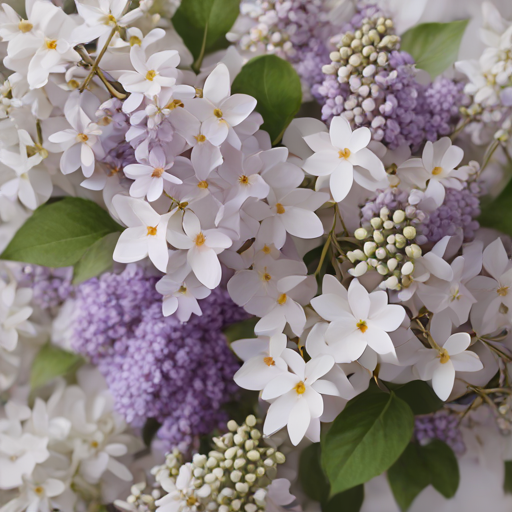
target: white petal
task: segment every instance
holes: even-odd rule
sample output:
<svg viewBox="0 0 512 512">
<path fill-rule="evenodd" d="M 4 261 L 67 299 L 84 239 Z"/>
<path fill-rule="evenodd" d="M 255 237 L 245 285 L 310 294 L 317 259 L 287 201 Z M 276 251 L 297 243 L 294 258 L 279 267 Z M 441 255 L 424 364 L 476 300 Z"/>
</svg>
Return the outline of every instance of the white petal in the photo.
<svg viewBox="0 0 512 512">
<path fill-rule="evenodd" d="M 455 377 L 455 370 L 453 365 L 450 360 L 444 364 L 438 363 L 434 371 L 432 379 L 432 385 L 434 390 L 438 396 L 441 400 L 446 401 L 448 398 L 453 388 Z"/>
<path fill-rule="evenodd" d="M 467 333 L 456 333 L 451 335 L 444 344 L 443 348 L 447 350 L 450 356 L 462 353 L 469 347 L 471 340 L 471 336 Z"/>
<path fill-rule="evenodd" d="M 297 446 L 303 438 L 309 426 L 311 419 L 311 415 L 308 402 L 304 397 L 298 399 L 290 413 L 288 420 L 288 431 L 291 441 L 294 446 Z"/>
</svg>

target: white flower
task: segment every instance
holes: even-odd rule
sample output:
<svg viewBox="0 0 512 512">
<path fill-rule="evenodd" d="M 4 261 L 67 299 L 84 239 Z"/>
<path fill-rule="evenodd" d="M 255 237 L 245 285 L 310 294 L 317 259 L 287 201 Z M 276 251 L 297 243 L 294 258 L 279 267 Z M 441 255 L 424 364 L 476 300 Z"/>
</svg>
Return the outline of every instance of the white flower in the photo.
<svg viewBox="0 0 512 512">
<path fill-rule="evenodd" d="M 226 140 L 238 150 L 241 146 L 240 140 L 233 128 L 246 119 L 256 106 L 256 100 L 250 96 L 243 94 L 235 94 L 231 96 L 231 89 L 229 71 L 225 64 L 219 63 L 205 81 L 202 98 L 197 98 L 187 102 L 186 106 L 202 123 L 201 132 L 214 146 L 218 146 Z"/>
<path fill-rule="evenodd" d="M 405 309 L 398 305 L 388 305 L 387 293 L 383 291 L 375 291 L 369 294 L 356 278 L 351 282 L 348 291 L 332 276 L 325 275 L 324 280 L 324 287 L 323 294 L 313 299 L 311 303 L 320 316 L 331 322 L 326 334 L 329 344 L 335 352 L 337 362 L 350 362 L 358 359 L 368 346 L 379 354 L 395 353 L 394 345 L 388 333 L 397 330 L 405 316 Z"/>
<path fill-rule="evenodd" d="M 49 512 L 52 510 L 56 510 L 58 506 L 52 499 L 62 494 L 65 490 L 66 486 L 62 481 L 55 478 L 48 478 L 42 479 L 39 478 L 25 481 L 19 490 L 19 496 L 9 502 L 0 509 L 2 512 L 21 511 L 34 511 Z"/>
<path fill-rule="evenodd" d="M 168 241 L 176 248 L 188 251 L 187 258 L 189 264 L 197 278 L 203 285 L 211 289 L 215 288 L 219 285 L 222 274 L 222 270 L 217 255 L 232 245 L 232 239 L 219 229 L 210 229 L 202 230 L 200 221 L 192 211 L 188 210 L 184 214 L 182 223 L 183 231 L 170 227 L 167 234 Z"/>
<path fill-rule="evenodd" d="M 282 332 L 269 337 L 265 336 L 261 336 L 256 339 L 243 339 L 232 342 L 231 347 L 235 354 L 245 362 L 237 372 L 234 377 L 235 382 L 241 387 L 246 389 L 260 391 L 275 377 L 280 374 L 287 371 L 287 364 L 282 357 L 282 353 L 286 348 L 287 338 Z"/>
<path fill-rule="evenodd" d="M 149 256 L 156 268 L 163 272 L 166 270 L 169 257 L 166 239 L 167 225 L 175 210 L 160 216 L 148 203 L 142 200 L 116 194 L 112 201 L 121 221 L 128 227 L 121 234 L 113 254 L 113 260 L 122 263 L 129 263 L 139 261 Z"/>
<path fill-rule="evenodd" d="M 466 350 L 471 342 L 470 334 L 461 332 L 451 335 L 451 322 L 447 316 L 438 317 L 434 316 L 432 320 L 430 333 L 438 347 L 430 349 L 420 349 L 420 358 L 415 367 L 422 380 L 432 380 L 432 387 L 441 400 L 446 401 L 449 397 L 454 385 L 456 371 L 473 372 L 481 370 L 483 366 L 477 354 Z"/>
<path fill-rule="evenodd" d="M 304 161 L 303 170 L 314 176 L 329 177 L 329 186 L 333 197 L 336 202 L 342 201 L 348 194 L 354 182 L 369 190 L 375 190 L 384 184 L 387 179 L 384 167 L 378 157 L 367 148 L 371 138 L 371 131 L 367 128 L 359 128 L 352 132 L 349 121 L 341 115 L 332 119 L 329 134 L 322 132 L 304 137 L 304 139 L 315 153 Z M 323 182 L 317 179 L 317 191 Z M 369 171 L 369 175 L 363 172 L 363 170 Z"/>
<path fill-rule="evenodd" d="M 139 198 L 146 196 L 149 202 L 156 201 L 163 193 L 165 181 L 170 183 L 181 184 L 183 181 L 167 171 L 173 167 L 174 161 L 168 159 L 163 149 L 159 145 L 149 152 L 149 160 L 148 164 L 144 164 L 140 163 L 127 165 L 123 170 L 126 176 L 131 179 L 135 180 L 130 189 L 130 195 Z"/>
<path fill-rule="evenodd" d="M 308 431 L 312 419 L 317 419 L 322 415 L 324 406 L 321 394 L 327 391 L 337 394 L 332 384 L 320 379 L 334 366 L 334 360 L 327 355 L 312 359 L 306 364 L 301 356 L 292 350 L 287 349 L 282 355 L 292 371 L 277 376 L 266 385 L 262 393 L 262 399 L 273 401 L 268 410 L 263 429 L 265 435 L 272 435 L 286 425 L 292 445 L 298 445 Z"/>
</svg>

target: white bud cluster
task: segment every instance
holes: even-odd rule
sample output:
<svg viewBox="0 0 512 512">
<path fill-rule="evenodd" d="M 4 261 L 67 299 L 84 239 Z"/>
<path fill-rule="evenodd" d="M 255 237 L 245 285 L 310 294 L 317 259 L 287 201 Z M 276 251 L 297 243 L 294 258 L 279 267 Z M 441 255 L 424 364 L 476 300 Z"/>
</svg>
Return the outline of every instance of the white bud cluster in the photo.
<svg viewBox="0 0 512 512">
<path fill-rule="evenodd" d="M 114 504 L 118 510 L 125 512 L 153 512 L 157 509 L 155 502 L 162 497 L 162 490 L 157 488 L 148 490 L 146 482 L 142 482 L 132 485 L 130 491 L 131 493 L 128 497 L 125 502 L 117 500 Z"/>
<path fill-rule="evenodd" d="M 277 465 L 285 462 L 285 456 L 277 450 L 262 443 L 262 433 L 258 427 L 256 418 L 251 414 L 240 427 L 233 419 L 227 423 L 229 432 L 222 436 L 213 439 L 214 448 L 208 455 L 200 454 L 195 454 L 190 465 L 192 477 L 190 488 L 196 492 L 186 498 L 190 501 L 193 495 L 195 510 L 199 512 L 203 511 L 234 512 L 264 512 L 265 504 L 259 497 L 277 475 Z"/>
<path fill-rule="evenodd" d="M 330 53 L 331 63 L 323 66 L 322 71 L 329 75 L 337 75 L 337 80 L 343 84 L 348 84 L 351 93 L 347 98 L 337 97 L 335 101 L 343 102 L 343 114 L 349 121 L 353 121 L 357 125 L 370 125 L 374 134 L 374 139 L 381 140 L 384 136 L 385 118 L 380 115 L 380 107 L 382 103 L 382 84 L 375 79 L 380 72 L 389 68 L 389 56 L 392 51 L 398 49 L 400 42 L 400 37 L 393 33 L 393 21 L 377 14 L 372 17 L 363 18 L 360 29 L 350 32 L 345 32 L 335 43 L 339 50 Z"/>
<path fill-rule="evenodd" d="M 355 277 L 360 277 L 370 270 L 375 270 L 385 278 L 379 286 L 383 289 L 399 290 L 410 285 L 412 281 L 411 276 L 414 270 L 414 260 L 423 255 L 419 244 L 425 241 L 423 235 L 418 234 L 417 227 L 425 218 L 424 213 L 409 204 L 404 210 L 398 209 L 392 212 L 386 207 L 381 208 L 379 216 L 374 217 L 362 227 L 355 231 L 354 236 L 363 243 L 363 248 L 347 252 L 347 257 L 356 266 L 348 272 Z"/>
</svg>

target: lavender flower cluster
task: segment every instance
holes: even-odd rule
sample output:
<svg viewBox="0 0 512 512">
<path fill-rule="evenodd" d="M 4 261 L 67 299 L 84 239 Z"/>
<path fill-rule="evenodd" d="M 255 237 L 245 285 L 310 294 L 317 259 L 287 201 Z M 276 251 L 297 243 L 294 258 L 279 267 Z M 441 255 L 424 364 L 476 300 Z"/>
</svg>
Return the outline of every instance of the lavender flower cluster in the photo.
<svg viewBox="0 0 512 512">
<path fill-rule="evenodd" d="M 420 416 L 415 417 L 415 423 L 414 438 L 421 444 L 425 444 L 434 439 L 438 439 L 446 443 L 456 454 L 461 455 L 467 450 L 463 438 L 462 433 L 459 427 L 459 416 L 455 413 L 443 409 L 433 414 Z"/>
<path fill-rule="evenodd" d="M 76 291 L 76 316 L 74 324 L 73 348 L 91 359 L 103 374 L 115 399 L 116 408 L 132 425 L 141 426 L 147 418 L 154 418 L 162 424 L 158 436 L 168 443 L 169 448 L 177 446 L 184 451 L 189 448 L 195 436 L 208 433 L 226 421 L 222 406 L 232 398 L 237 388 L 232 378 L 239 366 L 221 330 L 228 325 L 246 318 L 246 313 L 234 305 L 226 291 L 219 288 L 201 302 L 202 316 L 194 316 L 184 325 L 176 317 L 163 317 L 161 309 L 161 296 L 154 290 L 157 278 L 146 275 L 142 268 L 129 264 L 121 274 L 107 273 L 81 284 Z"/>
</svg>

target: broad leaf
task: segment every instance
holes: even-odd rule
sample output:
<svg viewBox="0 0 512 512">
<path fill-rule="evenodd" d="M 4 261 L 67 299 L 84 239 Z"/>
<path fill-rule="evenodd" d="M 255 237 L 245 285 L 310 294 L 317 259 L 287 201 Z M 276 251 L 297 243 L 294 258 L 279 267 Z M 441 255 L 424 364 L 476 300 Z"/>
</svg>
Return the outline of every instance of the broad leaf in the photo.
<svg viewBox="0 0 512 512">
<path fill-rule="evenodd" d="M 418 25 L 410 29 L 401 36 L 401 44 L 400 49 L 409 53 L 415 59 L 417 67 L 428 72 L 432 79 L 441 74 L 457 60 L 460 46 L 463 35 L 469 20 L 461 20 L 448 23 L 426 23 Z"/>
<path fill-rule="evenodd" d="M 446 498 L 451 498 L 455 495 L 459 485 L 460 477 L 458 462 L 456 457 L 452 449 L 447 444 L 442 441 L 435 439 L 421 449 L 428 469 L 433 487 Z"/>
<path fill-rule="evenodd" d="M 322 512 L 359 512 L 362 506 L 364 499 L 364 485 L 359 485 L 338 494 L 333 497 L 325 504 L 322 505 Z"/>
<path fill-rule="evenodd" d="M 320 443 L 314 443 L 303 450 L 300 457 L 299 473 L 299 477 L 302 488 L 309 498 L 318 502 L 322 502 L 328 498 L 329 494 L 329 483 L 322 469 L 320 460 L 321 456 L 321 447 Z"/>
<path fill-rule="evenodd" d="M 142 438 L 145 445 L 149 447 L 154 437 L 162 425 L 157 419 L 153 418 L 147 418 L 143 427 L 142 432 Z"/>
<path fill-rule="evenodd" d="M 217 49 L 227 33 L 231 28 L 239 15 L 239 0 L 184 0 L 172 18 L 173 25 L 194 57 L 194 63 L 193 67 L 198 73 L 204 56 L 210 51 Z"/>
<path fill-rule="evenodd" d="M 95 242 L 109 234 L 123 229 L 110 216 L 105 210 L 92 201 L 79 198 L 68 197 L 56 202 L 39 207 L 17 232 L 3 253 L 0 259 L 18 261 L 51 267 L 62 267 L 74 265 Z"/>
<path fill-rule="evenodd" d="M 387 470 L 398 458 L 406 447 L 413 433 L 414 417 L 410 407 L 392 392 L 389 394 L 372 391 L 366 392 L 350 401 L 334 422 L 326 437 L 322 446 L 322 463 L 331 485 L 331 496 L 365 482 Z"/>
<path fill-rule="evenodd" d="M 256 109 L 263 117 L 264 121 L 262 128 L 268 132 L 274 145 L 280 141 L 286 128 L 293 119 L 300 108 L 302 99 L 302 92 L 300 79 L 290 63 L 274 55 L 263 55 L 252 59 L 244 66 L 233 82 L 232 93 L 244 93 L 254 97 L 258 101 Z"/>
<path fill-rule="evenodd" d="M 512 460 L 506 460 L 508 461 L 504 461 L 505 468 L 504 483 L 503 487 L 506 494 L 512 494 Z"/>
<path fill-rule="evenodd" d="M 388 470 L 387 475 L 389 483 L 396 501 L 402 511 L 406 511 L 420 492 L 428 486 L 431 482 L 429 472 L 421 454 L 422 446 L 412 441 L 392 467 Z"/>
<path fill-rule="evenodd" d="M 396 395 L 407 403 L 415 415 L 429 414 L 438 410 L 444 405 L 444 402 L 439 399 L 431 387 L 425 382 L 420 380 L 416 380 L 408 383 L 395 389 L 393 389 Z"/>
<path fill-rule="evenodd" d="M 253 338 L 257 338 L 254 332 L 254 328 L 259 319 L 254 317 L 230 325 L 223 331 L 229 343 L 236 341 L 240 339 Z"/>
<path fill-rule="evenodd" d="M 97 276 L 111 268 L 113 264 L 113 253 L 119 237 L 119 233 L 111 233 L 96 241 L 93 245 L 89 247 L 81 258 L 76 264 L 74 268 L 73 282 L 74 286 L 87 280 Z"/>
<path fill-rule="evenodd" d="M 485 227 L 489 227 L 510 235 L 512 235 L 512 217 L 511 213 L 512 191 L 512 180 L 510 180 L 499 196 L 487 204 L 482 209 L 482 213 L 478 219 L 481 225 Z"/>
<path fill-rule="evenodd" d="M 74 371 L 84 362 L 80 355 L 66 351 L 49 343 L 43 346 L 34 359 L 32 366 L 30 380 L 31 389 L 35 389 L 47 383 L 57 377 L 66 375 Z"/>
</svg>

